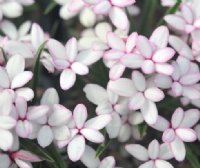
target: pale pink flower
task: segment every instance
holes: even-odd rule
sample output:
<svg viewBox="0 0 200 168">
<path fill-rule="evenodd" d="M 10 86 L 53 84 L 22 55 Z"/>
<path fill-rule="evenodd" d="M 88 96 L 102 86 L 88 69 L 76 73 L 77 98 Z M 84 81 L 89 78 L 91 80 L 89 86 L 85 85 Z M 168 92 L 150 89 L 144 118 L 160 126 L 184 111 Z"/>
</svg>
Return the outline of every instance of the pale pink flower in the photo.
<svg viewBox="0 0 200 168">
<path fill-rule="evenodd" d="M 32 79 L 33 73 L 30 71 L 24 71 L 25 69 L 25 61 L 23 57 L 19 55 L 14 55 L 16 56 L 12 56 L 8 61 L 5 68 L 4 67 L 0 67 L 0 74 L 1 78 L 0 83 L 0 89 L 9 89 L 13 91 L 15 95 L 15 97 L 20 96 L 24 98 L 28 101 L 32 99 L 34 96 L 32 89 L 23 86 L 26 84 Z"/>
<path fill-rule="evenodd" d="M 83 155 L 80 160 L 81 160 L 82 163 L 88 168 L 116 168 L 115 165 L 116 164 L 115 160 L 113 156 L 111 156 L 105 157 L 100 163 L 100 159 L 97 157 L 96 156 L 96 151 L 92 148 L 90 146 L 86 145 L 85 148 L 84 154 Z"/>
<path fill-rule="evenodd" d="M 74 161 L 74 162 L 79 160 L 83 154 L 85 150 L 85 143 L 86 145 L 85 139 L 95 143 L 100 143 L 104 142 L 104 137 L 102 133 L 99 130 L 104 128 L 111 120 L 111 115 L 108 114 L 100 115 L 94 118 L 92 118 L 87 121 L 86 122 L 87 116 L 87 111 L 86 107 L 82 104 L 78 104 L 75 108 L 73 112 L 73 119 L 70 132 L 71 132 L 71 136 L 69 140 L 63 141 L 58 142 L 58 146 L 61 147 L 68 145 L 67 149 L 70 160 Z"/>
<path fill-rule="evenodd" d="M 5 151 L 9 150 L 12 146 L 14 142 L 13 138 L 13 134 L 11 133 L 11 129 L 15 128 L 16 122 L 10 115 L 12 107 L 12 95 L 9 91 L 5 90 L 4 91 L 0 91 L 0 108 L 1 106 L 0 115 L 0 149 L 4 150 Z"/>
<path fill-rule="evenodd" d="M 149 144 L 148 149 L 140 145 L 136 144 L 130 144 L 125 146 L 126 151 L 132 155 L 132 156 L 141 161 L 146 162 L 139 166 L 139 168 L 154 168 L 152 167 L 161 168 L 175 168 L 166 160 L 172 159 L 173 157 L 172 153 L 170 152 L 170 148 L 168 144 L 164 144 L 166 143 L 160 145 L 158 141 L 156 140 L 154 140 Z"/>
<path fill-rule="evenodd" d="M 109 76 L 111 80 L 115 80 L 120 78 L 125 70 L 126 67 L 134 69 L 140 68 L 142 65 L 144 61 L 143 57 L 135 52 L 136 45 L 138 37 L 138 35 L 136 32 L 132 33 L 129 37 L 122 39 L 124 38 L 121 38 L 117 35 L 115 33 L 109 32 L 107 35 L 107 40 L 108 44 L 111 49 L 105 52 L 104 57 L 105 60 L 114 62 L 112 66 L 110 68 Z"/>
<path fill-rule="evenodd" d="M 173 114 L 171 120 L 171 122 L 169 122 L 165 119 L 163 117 L 159 116 L 155 124 L 151 126 L 157 130 L 162 131 L 163 133 L 162 138 L 163 142 L 168 143 L 173 154 L 176 160 L 181 161 L 183 161 L 185 157 L 186 153 L 186 151 L 185 146 L 183 142 L 193 142 L 197 139 L 197 135 L 195 131 L 190 127 L 192 127 L 198 122 L 200 117 L 200 113 L 199 110 L 195 109 L 191 109 L 184 112 L 182 108 L 177 108 Z"/>
<path fill-rule="evenodd" d="M 180 31 L 180 32 L 188 34 L 193 33 L 195 30 L 200 28 L 200 21 L 198 17 L 197 17 L 195 12 L 191 6 L 192 5 L 182 4 L 180 8 L 180 14 L 172 14 L 165 16 L 165 20 L 168 24 L 170 26 L 176 30 L 176 31 Z"/>
<path fill-rule="evenodd" d="M 167 47 L 168 42 L 169 38 L 169 32 L 168 28 L 164 26 L 160 26 L 155 30 L 154 31 L 151 36 L 150 39 L 148 39 L 144 36 L 139 35 L 137 42 L 137 48 L 142 56 L 143 56 L 145 60 L 143 63 L 141 68 L 144 73 L 147 74 L 151 74 L 155 72 L 163 74 L 170 75 L 173 73 L 173 67 L 167 62 L 170 60 L 174 57 L 175 53 L 174 49 Z"/>
</svg>

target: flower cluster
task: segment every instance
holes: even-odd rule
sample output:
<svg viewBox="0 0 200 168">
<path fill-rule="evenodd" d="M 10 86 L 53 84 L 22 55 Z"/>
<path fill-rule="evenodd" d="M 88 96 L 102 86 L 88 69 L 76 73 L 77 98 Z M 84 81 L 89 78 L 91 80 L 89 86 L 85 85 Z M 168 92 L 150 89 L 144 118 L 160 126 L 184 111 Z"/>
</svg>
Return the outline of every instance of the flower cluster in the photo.
<svg viewBox="0 0 200 168">
<path fill-rule="evenodd" d="M 54 0 L 61 5 L 60 16 L 66 20 L 79 14 L 81 23 L 86 27 L 90 27 L 82 32 L 79 38 L 72 37 L 64 44 L 52 37 L 41 28 L 39 24 L 26 21 L 18 28 L 10 21 L 3 17 L 11 18 L 18 17 L 22 11 L 21 5 L 29 5 L 35 2 L 31 0 L 0 0 L 1 19 L 0 28 L 2 34 L 0 38 L 0 161 L 0 168 L 32 168 L 31 162 L 40 162 L 45 159 L 33 152 L 24 149 L 22 140 L 28 140 L 35 143 L 43 149 L 47 148 L 54 143 L 60 150 L 66 150 L 69 159 L 73 162 L 80 161 L 88 168 L 113 168 L 116 164 L 113 156 L 104 157 L 101 162 L 92 144 L 103 144 L 109 140 L 116 139 L 123 143 L 133 139 L 139 141 L 143 139 L 147 132 L 142 135 L 138 128 L 143 124 L 155 131 L 162 131 L 161 141 L 155 139 L 148 144 L 148 149 L 138 144 L 128 144 L 123 148 L 137 159 L 144 162 L 139 168 L 173 168 L 169 160 L 174 159 L 180 162 L 186 158 L 186 144 L 200 139 L 200 124 L 198 124 L 200 117 L 200 71 L 199 67 L 200 57 L 200 25 L 199 0 L 189 1 L 182 1 L 176 13 L 166 15 L 164 19 L 167 25 L 158 26 L 149 37 L 135 31 L 131 32 L 127 13 L 132 10 L 136 10 L 134 0 Z M 108 80 L 105 87 L 87 79 L 87 83 L 82 89 L 87 100 L 93 104 L 95 108 L 94 112 L 89 111 L 83 103 L 79 103 L 72 108 L 67 107 L 61 103 L 59 92 L 53 87 L 46 89 L 39 99 L 35 88 L 30 86 L 30 82 L 34 83 L 37 77 L 37 65 L 41 64 L 51 74 L 60 74 L 59 86 L 63 92 L 68 91 L 74 87 L 78 79 L 90 75 L 90 71 L 97 62 L 101 62 L 108 73 Z M 174 112 L 164 117 L 162 111 L 163 103 L 173 104 L 173 100 L 176 104 L 175 109 L 168 108 L 167 113 Z M 162 0 L 162 6 L 172 6 L 176 5 L 176 0 Z M 111 24 L 106 22 L 107 16 L 111 20 Z M 164 118 L 171 117 L 170 122 Z M 38 102 L 34 101 L 37 97 Z"/>
</svg>

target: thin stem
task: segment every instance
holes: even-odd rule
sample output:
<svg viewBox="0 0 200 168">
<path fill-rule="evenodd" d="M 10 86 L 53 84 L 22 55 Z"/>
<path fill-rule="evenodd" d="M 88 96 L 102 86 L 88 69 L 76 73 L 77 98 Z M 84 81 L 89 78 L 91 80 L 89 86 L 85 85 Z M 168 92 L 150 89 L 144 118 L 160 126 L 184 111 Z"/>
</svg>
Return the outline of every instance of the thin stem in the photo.
<svg viewBox="0 0 200 168">
<path fill-rule="evenodd" d="M 0 48 L 2 52 L 2 53 L 5 63 L 7 63 L 7 61 L 8 61 L 4 50 L 1 46 Z"/>
</svg>

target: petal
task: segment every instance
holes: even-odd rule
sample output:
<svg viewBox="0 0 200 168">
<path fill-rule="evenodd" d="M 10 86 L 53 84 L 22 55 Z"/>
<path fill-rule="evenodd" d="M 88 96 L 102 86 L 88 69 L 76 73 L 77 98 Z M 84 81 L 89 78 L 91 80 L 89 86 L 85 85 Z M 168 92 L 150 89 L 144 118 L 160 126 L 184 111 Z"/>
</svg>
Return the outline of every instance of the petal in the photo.
<svg viewBox="0 0 200 168">
<path fill-rule="evenodd" d="M 172 84 L 172 80 L 171 77 L 165 75 L 159 74 L 158 74 L 154 77 L 154 81 L 156 85 L 156 86 L 162 89 L 167 89 L 171 88 Z"/>
<path fill-rule="evenodd" d="M 123 74 L 125 70 L 125 66 L 119 63 L 120 64 L 116 64 L 110 69 L 109 74 L 109 78 L 112 80 L 116 80 L 120 78 Z"/>
<path fill-rule="evenodd" d="M 82 156 L 80 160 L 81 160 L 81 161 L 86 167 L 91 168 L 98 167 L 98 166 L 100 163 L 100 161 L 98 157 L 96 157 L 96 151 L 92 148 L 90 146 L 86 145 L 85 148 L 84 154 Z"/>
<path fill-rule="evenodd" d="M 73 71 L 77 74 L 81 75 L 85 75 L 89 73 L 89 70 L 87 66 L 81 63 L 77 62 L 76 62 L 72 64 L 71 67 Z"/>
<path fill-rule="evenodd" d="M 100 2 L 96 5 L 94 7 L 94 12 L 97 14 L 107 14 L 111 7 L 111 6 L 110 2 L 106 1 L 101 1 L 103 2 Z"/>
<path fill-rule="evenodd" d="M 163 131 L 162 132 L 166 130 L 166 129 L 170 127 L 170 123 L 164 118 L 160 116 L 159 115 L 155 124 L 151 125 L 150 126 L 159 131 Z"/>
<path fill-rule="evenodd" d="M 6 69 L 10 79 L 11 80 L 16 76 L 24 71 L 25 65 L 25 61 L 23 57 L 19 55 L 14 55 L 16 56 L 12 56 L 8 61 L 6 67 Z"/>
<path fill-rule="evenodd" d="M 125 124 L 122 125 L 119 132 L 118 138 L 119 142 L 125 142 L 130 139 L 131 135 L 131 129 L 130 125 L 125 123 Z"/>
<path fill-rule="evenodd" d="M 141 106 L 143 106 L 145 102 L 145 98 L 143 94 L 140 92 L 137 93 L 132 97 L 131 98 L 129 101 L 129 105 L 128 105 L 130 110 L 138 110 L 139 109 L 143 107 Z"/>
<path fill-rule="evenodd" d="M 109 156 L 109 157 L 104 158 L 101 162 L 98 168 L 113 168 L 115 165 L 115 160 L 113 156 Z"/>
<path fill-rule="evenodd" d="M 134 54 L 130 53 L 132 54 L 127 54 L 123 57 L 120 59 L 121 63 L 127 67 L 130 68 L 134 69 L 139 68 L 141 67 L 143 62 L 144 62 L 144 58 L 140 55 L 138 54 Z"/>
<path fill-rule="evenodd" d="M 1 67 L 0 68 L 0 80 L 1 78 L 0 83 L 0 87 L 3 88 L 9 88 L 10 84 L 9 78 L 7 73 L 5 69 Z"/>
<path fill-rule="evenodd" d="M 45 105 L 41 105 L 39 106 L 33 106 L 28 108 L 27 119 L 32 120 L 37 120 L 41 117 L 47 114 L 49 110 L 49 107 Z"/>
<path fill-rule="evenodd" d="M 150 87 L 152 88 L 149 88 L 146 90 L 144 94 L 146 98 L 154 102 L 158 102 L 164 99 L 165 95 L 164 95 L 163 91 L 155 87 Z"/>
<path fill-rule="evenodd" d="M 28 88 L 24 88 L 26 87 L 18 89 L 15 91 L 15 92 L 17 96 L 23 97 L 26 101 L 29 101 L 33 99 L 34 95 L 34 93 L 32 89 Z"/>
<path fill-rule="evenodd" d="M 65 48 L 61 43 L 56 40 L 52 39 L 50 39 L 47 44 L 48 49 L 50 53 L 52 56 L 53 57 L 57 59 L 65 59 L 63 60 L 67 59 L 67 57 L 66 53 Z"/>
<path fill-rule="evenodd" d="M 193 129 L 179 128 L 177 130 L 176 128 L 176 133 L 177 135 L 182 141 L 187 142 L 192 142 L 196 141 L 197 137 L 196 133 Z"/>
<path fill-rule="evenodd" d="M 140 145 L 136 144 L 129 144 L 131 145 L 126 145 L 125 147 L 126 151 L 132 155 L 134 157 L 139 160 L 143 161 L 147 161 L 149 158 L 147 149 Z"/>
<path fill-rule="evenodd" d="M 155 103 L 148 100 L 146 100 L 146 101 L 141 109 L 141 111 L 145 121 L 149 124 L 151 125 L 156 123 L 158 116 L 158 111 Z"/>
<path fill-rule="evenodd" d="M 15 163 L 20 167 L 18 168 L 32 168 L 32 167 L 31 163 L 21 160 L 17 159 L 15 159 Z"/>
<path fill-rule="evenodd" d="M 17 97 L 15 101 L 16 111 L 17 109 L 18 114 L 21 118 L 25 118 L 27 111 L 27 103 L 25 99 L 21 97 Z"/>
<path fill-rule="evenodd" d="M 113 49 L 121 51 L 125 51 L 125 44 L 123 40 L 118 36 L 114 33 L 113 32 L 109 32 L 107 35 L 107 37 L 108 45 Z"/>
<path fill-rule="evenodd" d="M 41 104 L 44 105 L 49 105 L 58 104 L 59 102 L 59 96 L 56 90 L 57 89 L 52 88 L 48 88 L 43 94 L 43 95 L 41 99 Z"/>
<path fill-rule="evenodd" d="M 63 90 L 67 90 L 71 88 L 74 84 L 76 80 L 76 76 L 74 72 L 73 71 L 69 69 L 66 69 L 61 73 L 60 78 L 60 85 Z"/>
<path fill-rule="evenodd" d="M 199 120 L 200 116 L 200 113 L 198 109 L 191 109 L 187 110 L 184 114 L 184 117 L 180 125 L 180 127 L 185 128 L 190 128 L 194 126 Z"/>
<path fill-rule="evenodd" d="M 29 152 L 30 151 L 21 150 L 15 153 L 16 158 L 22 160 L 26 161 L 37 162 L 41 161 L 41 159 L 37 156 L 36 155 Z"/>
<path fill-rule="evenodd" d="M 23 13 L 23 9 L 22 4 L 21 6 L 18 2 L 12 1 L 13 2 L 9 1 L 11 2 L 6 1 L 8 2 L 4 2 L 1 7 L 3 9 L 1 9 L 4 15 L 5 16 L 9 18 L 14 18 L 18 17 Z"/>
<path fill-rule="evenodd" d="M 135 94 L 136 90 L 135 92 L 135 88 L 132 80 L 124 78 L 120 78 L 120 79 L 113 81 L 109 81 L 107 88 L 113 92 L 121 96 L 128 97 L 129 97 Z M 125 88 L 127 89 L 124 89 Z"/>
<path fill-rule="evenodd" d="M 146 86 L 146 80 L 143 74 L 138 71 L 133 71 L 132 75 L 132 79 L 134 83 L 137 90 L 143 92 L 145 90 Z"/>
<path fill-rule="evenodd" d="M 166 47 L 169 39 L 169 31 L 167 27 L 165 26 L 161 26 L 159 27 L 155 30 L 154 31 L 151 36 L 150 39 L 150 41 L 154 44 L 159 48 L 163 48 Z"/>
<path fill-rule="evenodd" d="M 78 50 L 77 46 L 77 42 L 76 38 L 71 38 L 66 44 L 65 49 L 66 47 L 66 52 L 68 60 L 71 62 L 73 62 L 75 59 L 77 55 Z"/>
<path fill-rule="evenodd" d="M 156 168 L 174 168 L 170 163 L 164 160 L 156 160 L 155 164 Z"/>
<path fill-rule="evenodd" d="M 162 141 L 166 143 L 170 143 L 174 141 L 176 137 L 175 133 L 173 129 L 169 128 L 170 129 L 166 129 L 163 133 L 162 137 Z"/>
<path fill-rule="evenodd" d="M 0 27 L 2 31 L 5 35 L 11 39 L 12 39 L 16 40 L 17 38 L 18 33 L 16 27 L 12 22 L 5 20 L 2 22 L 1 23 Z"/>
<path fill-rule="evenodd" d="M 105 141 L 103 140 L 105 140 L 103 135 L 98 131 L 93 129 L 83 128 L 85 129 L 83 129 L 80 131 L 83 136 L 88 140 L 95 143 L 101 143 Z"/>
<path fill-rule="evenodd" d="M 170 60 L 174 57 L 175 54 L 175 50 L 171 48 L 167 47 L 162 49 L 161 49 L 157 51 L 156 52 L 153 56 L 153 58 L 152 58 L 155 62 L 160 63 L 164 63 Z"/>
<path fill-rule="evenodd" d="M 200 80 L 200 74 L 198 73 L 192 73 L 194 74 L 189 74 L 182 77 L 181 76 L 180 82 L 181 84 L 186 85 L 193 85 L 199 82 Z"/>
<path fill-rule="evenodd" d="M 145 60 L 142 65 L 142 67 L 141 67 L 143 72 L 146 74 L 151 74 L 155 72 L 155 65 L 153 61 L 151 60 Z"/>
<path fill-rule="evenodd" d="M 32 78 L 33 77 L 33 73 L 29 71 L 25 71 L 15 76 L 12 81 L 11 86 L 12 89 L 18 88 L 23 86 L 29 82 Z"/>
<path fill-rule="evenodd" d="M 133 51 L 133 50 L 136 46 L 138 37 L 138 33 L 136 32 L 134 32 L 130 35 L 129 36 L 127 39 L 126 44 L 126 52 L 129 53 Z"/>
<path fill-rule="evenodd" d="M 99 39 L 100 38 L 103 42 L 107 42 L 107 33 L 112 31 L 112 29 L 111 24 L 110 24 L 106 22 L 101 22 L 103 23 L 98 23 L 95 28 L 95 33 Z"/>
<path fill-rule="evenodd" d="M 179 139 L 177 137 L 176 140 L 175 140 L 171 143 L 170 144 L 171 149 L 174 156 L 176 160 L 181 162 L 182 161 L 185 159 L 186 151 L 184 143 Z"/>
<path fill-rule="evenodd" d="M 160 145 L 160 147 L 159 158 L 163 160 L 168 160 L 173 158 L 173 155 L 171 151 L 169 143 L 164 143 Z"/>
<path fill-rule="evenodd" d="M 0 115 L 9 115 L 9 113 L 10 113 L 12 109 L 12 105 L 13 101 L 12 99 L 12 95 L 9 91 L 3 90 L 5 91 L 1 91 L 0 94 L 0 105 L 1 109 L 0 111 Z"/>
<path fill-rule="evenodd" d="M 62 126 L 60 127 L 55 127 L 53 128 L 53 132 L 55 140 L 62 141 L 70 139 L 70 135 L 71 137 L 70 132 L 70 131 L 68 127 L 66 126 Z"/>
<path fill-rule="evenodd" d="M 9 116 L 1 116 L 0 119 L 0 129 L 12 129 L 16 124 L 16 120 L 13 118 Z"/>
<path fill-rule="evenodd" d="M 31 30 L 31 41 L 33 46 L 35 50 L 36 51 L 37 51 L 41 44 L 45 41 L 44 32 L 40 26 L 41 25 L 36 24 L 38 23 L 33 23 Z"/>
<path fill-rule="evenodd" d="M 6 154 L 1 154 L 0 157 L 0 164 L 1 162 L 0 168 L 9 168 L 11 164 L 11 161 L 8 155 Z"/>
<path fill-rule="evenodd" d="M 23 138 L 27 138 L 31 135 L 32 131 L 32 124 L 30 122 L 26 121 L 18 121 L 16 125 L 16 132 L 18 136 Z"/>
<path fill-rule="evenodd" d="M 83 90 L 85 93 L 88 100 L 93 103 L 97 105 L 102 103 L 103 102 L 108 100 L 108 96 L 106 90 L 102 87 L 96 84 L 87 84 L 84 88 Z"/>
<path fill-rule="evenodd" d="M 113 49 L 110 50 L 105 52 L 104 57 L 102 57 L 106 60 L 110 60 L 117 61 L 121 59 L 122 57 L 123 59 L 124 53 L 124 52 L 119 50 Z"/>
<path fill-rule="evenodd" d="M 53 107 L 53 112 L 50 116 L 48 122 L 51 126 L 58 126 L 62 125 L 67 124 L 67 123 L 70 119 L 72 116 L 72 115 L 71 111 L 64 107 L 64 106 L 57 104 L 56 103 Z"/>
<path fill-rule="evenodd" d="M 67 149 L 69 157 L 69 159 L 73 161 L 74 162 L 79 160 L 83 155 L 85 148 L 85 140 L 83 136 L 81 135 L 76 135 L 68 145 Z"/>
<path fill-rule="evenodd" d="M 171 123 L 173 128 L 175 129 L 179 127 L 182 121 L 184 116 L 184 112 L 182 108 L 177 108 L 173 114 L 172 116 Z"/>
<path fill-rule="evenodd" d="M 184 5 L 181 6 L 181 12 L 184 18 L 188 24 L 193 24 L 195 17 L 195 15 L 193 11 L 189 5 L 184 4 Z"/>
<path fill-rule="evenodd" d="M 78 104 L 75 108 L 73 112 L 73 115 L 76 126 L 78 129 L 81 129 L 84 125 L 87 118 L 87 111 L 86 107 L 82 104 Z"/>
<path fill-rule="evenodd" d="M 94 25 L 96 22 L 96 15 L 92 9 L 88 7 L 87 7 L 83 9 L 80 14 L 79 17 L 81 24 L 86 27 L 90 27 L 94 26 Z"/>
<path fill-rule="evenodd" d="M 112 5 L 120 7 L 124 7 L 132 5 L 135 3 L 135 0 L 111 0 Z"/>
<path fill-rule="evenodd" d="M 110 122 L 112 118 L 110 114 L 103 114 L 105 115 L 100 115 L 87 121 L 85 124 L 85 128 L 95 129 L 98 130 L 102 129 Z"/>
<path fill-rule="evenodd" d="M 123 30 L 127 30 L 129 26 L 129 22 L 125 12 L 120 8 L 116 7 L 112 7 L 109 13 L 109 16 L 113 24 L 118 28 Z M 120 20 L 118 19 L 121 18 Z"/>
<path fill-rule="evenodd" d="M 149 145 L 148 150 L 149 157 L 153 160 L 157 159 L 158 155 L 159 155 L 159 151 L 160 145 L 157 140 L 153 140 Z"/>
<path fill-rule="evenodd" d="M 137 42 L 137 47 L 141 54 L 146 58 L 151 58 L 153 50 L 152 52 L 152 48 L 151 45 L 149 41 L 146 37 L 142 36 L 139 36 Z"/>
<path fill-rule="evenodd" d="M 5 151 L 10 150 L 13 144 L 13 135 L 8 131 L 1 129 L 0 130 L 0 136 L 1 134 L 0 143 L 0 149 L 4 150 Z"/>
<path fill-rule="evenodd" d="M 54 136 L 52 130 L 49 126 L 46 125 L 42 127 L 38 133 L 38 137 L 37 138 L 38 142 L 41 147 L 45 147 L 49 146 L 52 142 L 54 138 Z"/>
<path fill-rule="evenodd" d="M 189 87 L 184 87 L 183 90 L 183 96 L 184 96 L 190 99 L 194 100 L 195 99 L 199 99 L 200 97 L 200 93 L 196 88 L 192 87 L 191 87 L 187 86 Z"/>
<path fill-rule="evenodd" d="M 140 168 L 154 168 L 154 162 L 153 161 L 150 161 L 146 162 L 143 164 L 138 167 Z"/>
<path fill-rule="evenodd" d="M 157 72 L 165 75 L 172 75 L 174 71 L 174 69 L 172 65 L 166 63 L 162 63 L 160 64 L 156 64 L 156 68 L 155 66 Z"/>
</svg>

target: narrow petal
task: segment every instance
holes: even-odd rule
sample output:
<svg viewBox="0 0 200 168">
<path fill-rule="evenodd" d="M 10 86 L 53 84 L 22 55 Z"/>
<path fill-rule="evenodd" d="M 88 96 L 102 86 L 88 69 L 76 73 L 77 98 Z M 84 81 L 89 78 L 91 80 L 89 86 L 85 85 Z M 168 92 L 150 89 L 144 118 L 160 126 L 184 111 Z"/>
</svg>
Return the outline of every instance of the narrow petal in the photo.
<svg viewBox="0 0 200 168">
<path fill-rule="evenodd" d="M 138 37 L 138 33 L 136 32 L 135 32 L 130 35 L 129 36 L 127 39 L 126 44 L 126 52 L 129 53 L 133 51 L 133 50 L 136 46 Z"/>
<path fill-rule="evenodd" d="M 143 92 L 146 88 L 146 80 L 144 76 L 141 72 L 137 71 L 133 71 L 132 75 L 132 79 L 134 83 L 137 90 Z"/>
<path fill-rule="evenodd" d="M 32 167 L 31 163 L 18 159 L 15 159 L 15 163 L 20 167 L 18 168 L 32 168 Z"/>
<path fill-rule="evenodd" d="M 121 51 L 125 51 L 125 44 L 123 40 L 114 33 L 110 32 L 107 34 L 107 38 L 108 44 L 112 49 L 115 49 Z"/>
<path fill-rule="evenodd" d="M 74 84 L 76 80 L 76 76 L 74 72 L 73 71 L 69 69 L 66 69 L 61 73 L 60 78 L 60 85 L 63 90 L 67 90 L 71 88 Z"/>
<path fill-rule="evenodd" d="M 157 159 L 158 155 L 159 155 L 159 151 L 160 145 L 157 140 L 153 140 L 149 145 L 148 150 L 149 157 L 153 160 Z"/>
<path fill-rule="evenodd" d="M 13 101 L 12 98 L 12 93 L 6 90 L 3 91 L 1 91 L 0 94 L 0 105 L 1 109 L 0 111 L 0 115 L 9 115 L 10 111 L 11 113 Z"/>
<path fill-rule="evenodd" d="M 184 112 L 182 108 L 177 108 L 173 114 L 172 116 L 171 123 L 173 128 L 175 129 L 179 127 L 182 121 L 184 116 Z"/>
<path fill-rule="evenodd" d="M 76 38 L 71 38 L 66 44 L 65 49 L 66 47 L 66 54 L 69 61 L 72 62 L 74 61 L 77 55 L 78 49 L 77 42 Z"/>
<path fill-rule="evenodd" d="M 10 84 L 9 78 L 7 73 L 5 69 L 1 67 L 0 68 L 0 80 L 1 78 L 0 83 L 0 87 L 3 88 L 9 88 Z"/>
<path fill-rule="evenodd" d="M 37 51 L 41 44 L 45 41 L 45 37 L 44 32 L 40 26 L 36 23 L 33 23 L 31 30 L 31 41 L 34 48 L 36 52 Z"/>
<path fill-rule="evenodd" d="M 137 47 L 141 54 L 146 58 L 151 58 L 152 56 L 152 51 L 153 53 L 151 45 L 149 41 L 146 37 L 142 36 L 139 36 L 138 39 L 137 43 Z"/>
<path fill-rule="evenodd" d="M 153 56 L 153 57 L 152 59 L 156 62 L 160 63 L 164 63 L 170 60 L 174 57 L 175 53 L 175 52 L 176 51 L 171 48 L 168 47 L 161 49 L 157 51 L 156 52 Z"/>
<path fill-rule="evenodd" d="M 181 128 L 177 128 L 179 129 L 176 129 L 176 133 L 177 135 L 182 141 L 187 142 L 194 142 L 197 138 L 196 132 L 192 129 Z"/>
<path fill-rule="evenodd" d="M 18 115 L 22 118 L 24 118 L 26 116 L 27 110 L 27 103 L 25 99 L 21 97 L 17 97 L 15 101 L 16 111 L 17 109 Z"/>
<path fill-rule="evenodd" d="M 112 80 L 116 80 L 120 78 L 123 74 L 125 70 L 125 66 L 119 63 L 120 64 L 116 64 L 110 69 L 109 74 L 109 78 Z"/>
<path fill-rule="evenodd" d="M 99 131 L 92 129 L 85 128 L 81 130 L 81 134 L 88 140 L 95 143 L 100 143 L 104 142 L 104 137 Z"/>
<path fill-rule="evenodd" d="M 87 118 L 87 111 L 86 107 L 82 104 L 78 104 L 75 108 L 73 112 L 73 117 L 77 128 L 80 129 L 83 127 Z"/>
</svg>

